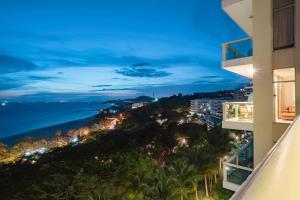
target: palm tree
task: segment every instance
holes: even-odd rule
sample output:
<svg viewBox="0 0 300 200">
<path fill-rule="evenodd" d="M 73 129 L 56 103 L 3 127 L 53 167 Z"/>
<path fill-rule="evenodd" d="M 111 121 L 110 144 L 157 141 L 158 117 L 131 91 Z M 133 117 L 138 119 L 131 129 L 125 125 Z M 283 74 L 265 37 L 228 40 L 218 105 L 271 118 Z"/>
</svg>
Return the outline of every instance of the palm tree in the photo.
<svg viewBox="0 0 300 200">
<path fill-rule="evenodd" d="M 169 169 L 172 177 L 174 181 L 174 183 L 178 190 L 177 192 L 179 192 L 180 200 L 185 200 L 183 199 L 187 198 L 189 192 L 191 188 L 191 181 L 195 174 L 195 169 L 192 165 L 188 165 L 186 161 L 182 160 L 179 160 L 172 163 Z"/>
<path fill-rule="evenodd" d="M 194 174 L 196 175 L 192 177 L 190 181 L 191 181 L 192 185 L 192 190 L 194 191 L 195 195 L 195 199 L 198 200 L 199 200 L 199 193 L 198 195 L 199 185 L 200 182 L 203 178 L 203 176 L 199 174 Z M 196 168 L 195 167 L 194 172 L 197 172 Z"/>
<path fill-rule="evenodd" d="M 162 169 L 158 169 L 154 175 L 155 175 L 153 182 L 149 187 L 147 194 L 153 199 L 166 200 L 172 200 L 174 192 L 173 181 L 170 177 L 166 175 L 166 172 Z"/>
<path fill-rule="evenodd" d="M 219 162 L 215 161 L 217 156 L 216 154 L 210 146 L 200 147 L 202 146 L 193 146 L 193 147 L 185 151 L 184 154 L 190 164 L 195 167 L 195 171 L 197 172 L 197 179 L 195 180 L 202 180 L 204 181 L 205 191 L 205 196 L 209 198 L 209 192 L 210 190 L 211 192 L 213 176 L 215 179 L 215 183 L 216 181 L 216 174 L 218 171 L 218 163 Z"/>
<path fill-rule="evenodd" d="M 88 198 L 88 200 L 123 200 L 124 198 L 125 193 L 123 192 L 116 194 L 112 194 L 113 192 L 107 187 L 103 188 L 101 188 L 100 191 L 93 192 Z"/>
<path fill-rule="evenodd" d="M 146 198 L 146 192 L 149 188 L 149 182 L 151 182 L 151 180 L 155 165 L 153 160 L 147 159 L 139 159 L 134 168 L 130 169 L 127 176 L 127 182 L 125 185 L 125 187 L 129 193 L 130 199 L 143 200 Z"/>
<path fill-rule="evenodd" d="M 112 192 L 107 189 L 109 188 L 102 188 L 99 192 L 95 192 L 90 196 L 89 196 L 88 200 L 111 200 L 112 198 L 111 193 Z"/>
</svg>

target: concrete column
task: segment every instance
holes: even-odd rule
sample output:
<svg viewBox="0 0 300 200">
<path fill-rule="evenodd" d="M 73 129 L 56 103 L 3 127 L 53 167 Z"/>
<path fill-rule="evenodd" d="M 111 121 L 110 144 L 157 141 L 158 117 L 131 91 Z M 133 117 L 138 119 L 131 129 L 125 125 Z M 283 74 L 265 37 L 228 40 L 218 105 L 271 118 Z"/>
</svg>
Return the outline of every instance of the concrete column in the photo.
<svg viewBox="0 0 300 200">
<path fill-rule="evenodd" d="M 255 70 L 253 79 L 254 93 L 254 165 L 255 167 L 261 161 L 273 145 L 272 134 L 273 112 L 273 95 L 272 72 L 272 4 L 272 0 L 253 0 L 253 58 L 254 70 Z"/>
</svg>

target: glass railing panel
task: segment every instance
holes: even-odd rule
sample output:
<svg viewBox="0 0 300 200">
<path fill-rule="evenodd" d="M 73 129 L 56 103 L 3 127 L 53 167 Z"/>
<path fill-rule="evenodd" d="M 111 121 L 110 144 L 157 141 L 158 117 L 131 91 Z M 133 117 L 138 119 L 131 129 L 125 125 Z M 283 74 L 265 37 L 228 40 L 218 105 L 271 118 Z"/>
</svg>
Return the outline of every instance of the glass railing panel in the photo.
<svg viewBox="0 0 300 200">
<path fill-rule="evenodd" d="M 253 120 L 253 105 L 252 103 L 244 102 L 240 103 L 236 102 L 228 102 L 223 104 L 224 108 L 223 119 L 226 121 L 239 121 L 252 122 Z"/>
<path fill-rule="evenodd" d="M 223 47 L 224 47 L 223 52 L 224 50 L 223 54 L 224 60 L 231 60 L 240 58 L 249 57 L 253 55 L 253 43 L 251 38 L 247 38 L 243 39 L 231 42 L 225 43 Z"/>
<path fill-rule="evenodd" d="M 253 140 L 252 140 L 248 142 L 250 143 L 245 144 L 244 143 L 245 147 L 238 150 L 237 155 L 237 164 L 241 166 L 252 168 L 253 168 L 253 152 L 254 154 L 253 146 Z M 245 140 L 244 142 L 246 142 Z"/>
<path fill-rule="evenodd" d="M 233 166 L 225 165 L 226 175 L 226 179 L 227 181 L 235 184 L 240 185 L 244 182 L 251 173 L 253 171 L 243 169 L 238 167 Z"/>
<path fill-rule="evenodd" d="M 270 199 L 296 199 L 300 196 L 299 183 L 299 167 L 300 159 L 299 155 L 300 139 L 300 119 L 298 115 L 297 117 L 291 125 L 290 125 L 276 143 L 265 156 L 261 162 L 257 166 L 253 172 L 231 198 L 233 200 L 238 200 L 249 199 L 253 200 Z M 224 167 L 224 177 L 227 178 L 227 172 Z M 230 170 L 229 173 L 233 173 Z"/>
</svg>

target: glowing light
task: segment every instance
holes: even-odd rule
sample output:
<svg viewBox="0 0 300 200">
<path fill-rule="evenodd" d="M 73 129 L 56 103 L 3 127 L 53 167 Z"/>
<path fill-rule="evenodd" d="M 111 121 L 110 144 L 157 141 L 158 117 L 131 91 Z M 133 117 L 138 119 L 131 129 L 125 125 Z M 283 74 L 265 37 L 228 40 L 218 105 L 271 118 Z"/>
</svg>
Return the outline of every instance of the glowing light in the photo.
<svg viewBox="0 0 300 200">
<path fill-rule="evenodd" d="M 36 150 L 36 152 L 40 154 L 44 154 L 45 153 L 47 149 L 44 147 L 42 147 Z"/>
<path fill-rule="evenodd" d="M 176 140 L 178 141 L 178 146 L 183 147 L 187 147 L 188 145 L 188 139 L 185 137 L 180 137 Z"/>
<path fill-rule="evenodd" d="M 255 73 L 255 69 L 252 67 L 249 72 L 253 75 Z"/>
<path fill-rule="evenodd" d="M 32 155 L 32 153 L 30 152 L 25 152 L 24 156 L 25 155 L 27 157 Z"/>
<path fill-rule="evenodd" d="M 77 136 L 73 138 L 70 140 L 70 143 L 75 144 L 79 141 L 78 137 Z"/>
<path fill-rule="evenodd" d="M 24 154 L 25 157 L 27 157 L 31 156 L 35 154 L 44 154 L 45 153 L 47 149 L 44 147 L 43 147 L 30 151 L 26 151 Z"/>
</svg>

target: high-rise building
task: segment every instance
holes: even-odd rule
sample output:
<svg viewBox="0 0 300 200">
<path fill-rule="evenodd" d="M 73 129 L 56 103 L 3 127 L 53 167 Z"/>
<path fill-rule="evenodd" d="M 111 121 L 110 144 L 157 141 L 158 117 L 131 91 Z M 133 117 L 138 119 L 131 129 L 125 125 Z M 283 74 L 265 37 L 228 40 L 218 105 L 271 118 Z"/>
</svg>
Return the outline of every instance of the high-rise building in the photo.
<svg viewBox="0 0 300 200">
<path fill-rule="evenodd" d="M 249 37 L 223 44 L 223 53 L 222 68 L 232 72 L 253 79 L 253 102 L 230 103 L 224 103 L 223 122 L 223 128 L 235 129 L 245 131 L 253 131 L 253 162 L 254 172 L 251 173 L 252 169 L 241 164 L 236 159 L 234 164 L 230 161 L 224 163 L 224 187 L 237 191 L 232 199 L 296 199 L 300 197 L 299 184 L 300 172 L 294 167 L 300 167 L 300 148 L 295 146 L 300 139 L 295 133 L 300 133 L 300 129 L 297 130 L 300 122 L 296 117 L 300 112 L 300 0 L 221 0 L 222 8 L 243 31 L 247 33 Z M 247 152 L 251 151 L 250 147 Z"/>
</svg>

